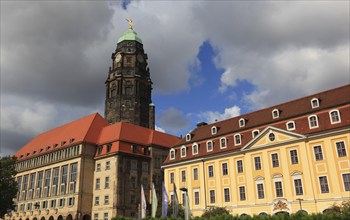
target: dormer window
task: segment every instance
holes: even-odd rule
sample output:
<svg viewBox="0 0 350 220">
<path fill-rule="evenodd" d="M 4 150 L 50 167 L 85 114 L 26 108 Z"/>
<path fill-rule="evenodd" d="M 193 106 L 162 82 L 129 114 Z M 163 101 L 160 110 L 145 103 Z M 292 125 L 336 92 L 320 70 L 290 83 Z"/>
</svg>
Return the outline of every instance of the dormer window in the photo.
<svg viewBox="0 0 350 220">
<path fill-rule="evenodd" d="M 222 149 L 227 147 L 227 139 L 225 138 L 221 138 L 220 141 L 220 148 Z"/>
<path fill-rule="evenodd" d="M 74 138 L 70 138 L 69 143 L 75 142 L 74 141 L 75 139 Z"/>
<path fill-rule="evenodd" d="M 290 121 L 286 123 L 286 126 L 287 130 L 295 130 L 295 122 L 294 121 Z"/>
<path fill-rule="evenodd" d="M 36 152 L 37 151 L 33 151 L 32 154 L 34 155 Z"/>
<path fill-rule="evenodd" d="M 135 145 L 131 145 L 132 154 L 133 153 L 137 153 L 137 146 Z"/>
<path fill-rule="evenodd" d="M 43 149 L 41 147 L 39 150 L 39 153 L 43 151 Z"/>
<path fill-rule="evenodd" d="M 29 156 L 30 154 L 31 153 L 27 153 L 26 156 Z"/>
<path fill-rule="evenodd" d="M 170 152 L 170 160 L 176 159 L 175 158 L 175 149 L 171 149 Z"/>
<path fill-rule="evenodd" d="M 102 148 L 104 147 L 100 146 L 97 148 L 97 154 L 100 155 L 101 155 L 102 151 Z"/>
<path fill-rule="evenodd" d="M 53 148 L 55 148 L 59 145 L 57 144 L 55 144 L 54 143 Z"/>
<path fill-rule="evenodd" d="M 192 146 L 192 155 L 194 155 L 198 154 L 198 144 L 196 143 L 195 142 Z"/>
<path fill-rule="evenodd" d="M 50 146 L 47 146 L 46 149 L 46 151 L 50 149 Z"/>
<path fill-rule="evenodd" d="M 207 144 L 207 152 L 213 151 L 213 142 L 212 141 L 208 141 Z"/>
<path fill-rule="evenodd" d="M 187 134 L 186 137 L 186 141 L 191 141 L 191 134 Z"/>
<path fill-rule="evenodd" d="M 246 119 L 242 118 L 240 119 L 239 120 L 239 127 L 244 127 L 245 125 L 245 120 Z"/>
<path fill-rule="evenodd" d="M 108 144 L 107 147 L 107 152 L 108 154 L 111 150 L 112 145 L 110 144 Z"/>
<path fill-rule="evenodd" d="M 258 135 L 260 131 L 257 129 L 255 130 L 253 130 L 252 133 L 252 137 L 254 138 Z"/>
<path fill-rule="evenodd" d="M 211 134 L 214 135 L 217 133 L 217 127 L 215 126 L 214 125 L 211 129 Z"/>
<path fill-rule="evenodd" d="M 329 115 L 331 123 L 332 124 L 340 123 L 341 121 L 339 110 L 333 110 L 329 112 Z"/>
<path fill-rule="evenodd" d="M 61 144 L 62 147 L 66 142 L 67 141 L 62 141 Z"/>
<path fill-rule="evenodd" d="M 319 99 L 317 98 L 313 98 L 311 101 L 311 107 L 314 108 L 318 108 L 319 106 Z"/>
<path fill-rule="evenodd" d="M 274 109 L 272 112 L 272 115 L 273 119 L 279 118 L 279 110 L 278 109 Z"/>
<path fill-rule="evenodd" d="M 241 145 L 241 134 L 238 134 L 234 135 L 234 141 L 235 145 Z"/>
<path fill-rule="evenodd" d="M 181 149 L 181 157 L 186 157 L 186 146 L 182 146 Z"/>
<path fill-rule="evenodd" d="M 309 125 L 310 129 L 317 128 L 318 126 L 318 119 L 316 115 L 312 115 L 308 117 L 309 123 Z"/>
</svg>

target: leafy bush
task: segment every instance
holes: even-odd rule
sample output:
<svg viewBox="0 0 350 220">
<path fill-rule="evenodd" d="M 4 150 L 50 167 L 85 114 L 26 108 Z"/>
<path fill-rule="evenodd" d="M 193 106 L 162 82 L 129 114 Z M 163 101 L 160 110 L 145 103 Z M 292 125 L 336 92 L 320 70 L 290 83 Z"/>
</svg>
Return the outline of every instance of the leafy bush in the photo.
<svg viewBox="0 0 350 220">
<path fill-rule="evenodd" d="M 211 207 L 203 213 L 202 217 L 204 218 L 208 218 L 216 216 L 221 216 L 225 217 L 222 215 L 230 215 L 229 211 L 227 210 L 225 209 L 227 208 L 221 207 Z"/>
</svg>

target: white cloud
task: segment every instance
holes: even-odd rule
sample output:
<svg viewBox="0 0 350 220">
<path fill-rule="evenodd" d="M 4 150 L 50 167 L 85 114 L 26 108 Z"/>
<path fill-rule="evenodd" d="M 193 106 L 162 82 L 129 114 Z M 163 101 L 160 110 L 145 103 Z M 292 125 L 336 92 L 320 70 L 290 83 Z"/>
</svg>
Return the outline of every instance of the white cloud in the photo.
<svg viewBox="0 0 350 220">
<path fill-rule="evenodd" d="M 240 115 L 240 107 L 236 106 L 233 106 L 229 108 L 225 108 L 224 112 L 222 113 L 221 113 L 217 111 L 212 111 L 200 112 L 198 116 L 198 117 L 202 119 L 206 122 L 211 123 L 217 121 L 219 121 L 234 117 Z"/>
<path fill-rule="evenodd" d="M 164 128 L 159 127 L 156 125 L 155 126 L 155 130 L 158 131 L 165 133 L 167 132 L 163 129 Z"/>
<path fill-rule="evenodd" d="M 176 132 L 183 129 L 187 128 L 189 125 L 189 119 L 185 116 L 183 112 L 173 107 L 171 107 L 161 112 L 160 113 L 158 116 L 158 122 L 162 128 L 168 131 L 169 130 L 173 132 Z"/>
</svg>

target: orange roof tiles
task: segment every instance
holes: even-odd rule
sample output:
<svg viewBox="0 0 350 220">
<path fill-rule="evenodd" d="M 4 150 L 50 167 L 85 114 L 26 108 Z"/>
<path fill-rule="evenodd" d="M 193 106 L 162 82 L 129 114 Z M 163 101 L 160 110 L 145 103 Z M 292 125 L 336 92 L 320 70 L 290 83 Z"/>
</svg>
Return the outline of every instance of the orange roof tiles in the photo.
<svg viewBox="0 0 350 220">
<path fill-rule="evenodd" d="M 82 118 L 50 130 L 38 135 L 18 151 L 14 154 L 19 160 L 24 159 L 58 149 L 83 142 L 91 143 L 97 145 L 112 144 L 111 152 L 130 152 L 130 144 L 126 148 L 124 143 L 129 143 L 147 146 L 155 145 L 169 148 L 178 142 L 179 138 L 171 135 L 135 125 L 122 122 L 110 125 L 108 123 L 102 116 L 97 113 L 95 113 Z M 124 142 L 123 144 L 114 142 L 120 141 Z M 103 149 L 102 154 L 106 154 L 105 149 Z M 60 145 L 64 142 L 62 146 Z"/>
</svg>

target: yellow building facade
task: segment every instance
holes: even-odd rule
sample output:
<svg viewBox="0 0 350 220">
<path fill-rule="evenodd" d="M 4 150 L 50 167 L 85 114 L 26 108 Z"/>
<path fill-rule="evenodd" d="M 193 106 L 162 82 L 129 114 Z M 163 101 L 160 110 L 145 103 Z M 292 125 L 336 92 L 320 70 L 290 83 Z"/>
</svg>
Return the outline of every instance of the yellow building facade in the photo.
<svg viewBox="0 0 350 220">
<path fill-rule="evenodd" d="M 200 123 L 197 128 L 187 134 L 185 138 L 172 148 L 164 165 L 165 184 L 172 201 L 174 196 L 174 185 L 176 185 L 179 202 L 184 203 L 180 188 L 187 187 L 191 214 L 199 217 L 208 207 L 226 207 L 233 215 L 273 214 L 280 212 L 294 213 L 301 210 L 311 213 L 323 212 L 334 204 L 350 199 L 350 170 L 349 149 L 350 131 L 349 127 L 350 99 L 350 85 L 345 86 L 240 116 L 211 124 Z"/>
</svg>

